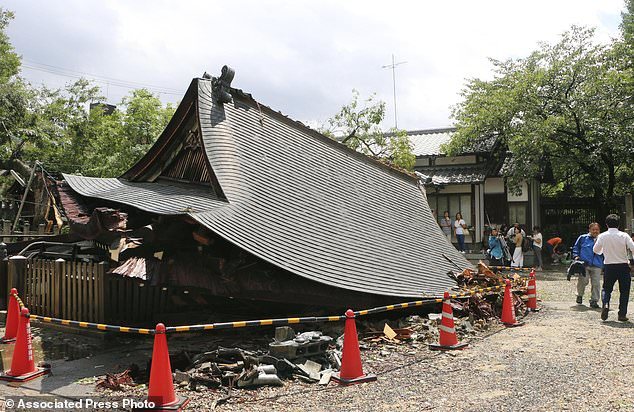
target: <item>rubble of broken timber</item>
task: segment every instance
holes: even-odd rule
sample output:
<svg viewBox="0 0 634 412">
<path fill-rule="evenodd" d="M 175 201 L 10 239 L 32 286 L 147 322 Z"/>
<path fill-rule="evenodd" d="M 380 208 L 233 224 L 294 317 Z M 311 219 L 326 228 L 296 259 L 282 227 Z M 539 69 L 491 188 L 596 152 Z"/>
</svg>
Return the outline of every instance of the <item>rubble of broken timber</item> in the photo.
<svg viewBox="0 0 634 412">
<path fill-rule="evenodd" d="M 330 384 L 332 375 L 340 369 L 343 343 L 343 325 L 324 324 L 321 331 L 306 331 L 298 333 L 289 326 L 277 327 L 267 345 L 260 338 L 249 342 L 247 338 L 238 345 L 229 348 L 218 345 L 215 349 L 206 351 L 183 350 L 171 351 L 170 355 L 174 384 L 178 391 L 192 400 L 191 408 L 197 405 L 212 409 L 225 403 L 238 404 L 255 397 L 253 389 L 267 387 L 266 395 L 275 394 L 275 387 L 288 387 L 292 385 L 319 385 L 323 387 Z M 356 318 L 359 334 L 359 342 L 365 368 L 378 375 L 389 372 L 394 366 L 384 362 L 393 354 L 403 354 L 411 357 L 424 352 L 432 356 L 426 345 L 438 341 L 441 313 L 409 314 L 397 319 Z M 499 320 L 502 309 L 502 293 L 487 294 L 476 293 L 467 298 L 451 301 L 458 338 L 462 341 L 480 339 L 503 328 Z M 151 363 L 150 358 L 142 371 L 136 363 L 119 373 L 109 373 L 97 380 L 96 387 L 101 393 L 131 396 L 144 396 Z M 468 270 L 450 274 L 462 289 L 500 285 L 504 278 L 480 264 L 477 272 Z M 526 307 L 521 297 L 525 291 L 525 279 L 517 275 L 511 275 L 514 286 L 513 299 L 517 317 L 523 317 L 526 313 Z"/>
</svg>

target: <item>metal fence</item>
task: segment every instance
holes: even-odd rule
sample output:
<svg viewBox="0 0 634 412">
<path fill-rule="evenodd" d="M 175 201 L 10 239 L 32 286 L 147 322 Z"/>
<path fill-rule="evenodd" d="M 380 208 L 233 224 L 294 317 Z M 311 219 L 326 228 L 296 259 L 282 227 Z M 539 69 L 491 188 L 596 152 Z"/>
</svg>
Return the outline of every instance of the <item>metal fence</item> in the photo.
<svg viewBox="0 0 634 412">
<path fill-rule="evenodd" d="M 603 223 L 605 216 L 597 216 L 597 205 L 593 198 L 581 198 L 557 197 L 555 198 L 542 198 L 541 205 L 541 220 L 542 232 L 545 239 L 555 236 L 561 237 L 566 246 L 572 246 L 580 234 L 587 233 L 588 225 L 593 222 Z M 615 199 L 615 203 L 620 205 L 612 208 L 609 212 L 619 214 L 624 222 L 625 216 L 624 198 Z"/>
</svg>

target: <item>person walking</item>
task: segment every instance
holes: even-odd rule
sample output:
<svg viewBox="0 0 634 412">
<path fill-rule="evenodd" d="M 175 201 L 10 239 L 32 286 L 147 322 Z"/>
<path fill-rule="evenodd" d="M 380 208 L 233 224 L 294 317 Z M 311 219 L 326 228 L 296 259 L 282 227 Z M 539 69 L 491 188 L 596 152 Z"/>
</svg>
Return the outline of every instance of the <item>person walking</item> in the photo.
<svg viewBox="0 0 634 412">
<path fill-rule="evenodd" d="M 440 226 L 450 244 L 452 241 L 452 222 L 448 211 L 444 211 L 444 214 L 440 221 Z"/>
<path fill-rule="evenodd" d="M 631 283 L 631 278 L 627 251 L 634 253 L 634 242 L 628 234 L 619 230 L 619 216 L 615 214 L 611 214 L 606 217 L 606 225 L 608 230 L 598 235 L 597 239 L 593 247 L 593 252 L 597 254 L 603 254 L 604 258 L 604 277 L 602 293 L 602 306 L 601 319 L 605 321 L 608 317 L 611 294 L 615 284 L 618 280 L 620 297 L 618 315 L 618 320 L 624 322 L 628 322 L 627 313 L 627 308 L 629 299 Z"/>
<path fill-rule="evenodd" d="M 512 260 L 511 267 L 523 267 L 523 252 L 522 248 L 523 238 L 522 231 L 519 227 L 515 227 L 515 232 L 513 238 L 513 240 L 515 247 Z"/>
<path fill-rule="evenodd" d="M 458 212 L 455 217 L 454 226 L 454 230 L 458 244 L 458 249 L 461 253 L 465 253 L 465 230 L 467 227 L 465 221 L 464 221 L 460 212 Z"/>
<path fill-rule="evenodd" d="M 532 244 L 532 248 L 534 252 L 536 258 L 537 264 L 536 270 L 542 271 L 543 267 L 542 249 L 543 245 L 543 236 L 541 233 L 539 226 L 534 226 L 533 229 Z"/>
<path fill-rule="evenodd" d="M 490 266 L 504 266 L 504 262 L 503 259 L 504 255 L 502 242 L 505 242 L 503 236 L 499 236 L 498 229 L 494 227 L 491 229 L 491 233 L 488 240 L 490 260 L 489 263 Z"/>
<path fill-rule="evenodd" d="M 580 236 L 575 243 L 572 250 L 573 259 L 582 261 L 585 268 L 585 276 L 579 276 L 577 282 L 577 293 L 576 304 L 582 304 L 583 300 L 583 296 L 587 285 L 591 282 L 591 287 L 590 308 L 599 308 L 598 302 L 600 297 L 600 290 L 601 275 L 604 263 L 603 259 L 603 255 L 595 253 L 593 249 L 598 237 L 600 233 L 600 225 L 595 222 L 589 224 L 588 233 Z"/>
</svg>

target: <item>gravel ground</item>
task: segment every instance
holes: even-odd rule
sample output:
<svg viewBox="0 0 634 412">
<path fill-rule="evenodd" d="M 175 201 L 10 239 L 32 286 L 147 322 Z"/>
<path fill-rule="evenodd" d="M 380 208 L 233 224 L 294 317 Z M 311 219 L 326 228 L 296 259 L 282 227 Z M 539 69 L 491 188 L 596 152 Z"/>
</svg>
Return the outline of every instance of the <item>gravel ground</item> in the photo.
<svg viewBox="0 0 634 412">
<path fill-rule="evenodd" d="M 239 391 L 226 403 L 215 409 L 222 411 L 250 411 L 263 410 L 286 411 L 395 411 L 406 410 L 502 411 L 513 410 L 557 411 L 634 411 L 634 323 L 615 322 L 616 314 L 613 310 L 607 322 L 600 321 L 599 311 L 575 304 L 575 281 L 567 282 L 562 274 L 551 273 L 538 276 L 538 292 L 544 308 L 538 313 L 528 315 L 525 326 L 508 329 L 497 329 L 486 336 L 472 338 L 469 350 L 448 353 L 433 353 L 423 346 L 399 345 L 388 348 L 390 355 L 380 356 L 376 350 L 362 352 L 365 370 L 379 375 L 378 382 L 340 388 L 332 383 L 327 388 L 288 381 L 283 388 L 265 388 Z M 190 410 L 208 410 L 221 393 L 208 391 L 202 393 L 182 392 L 191 398 Z M 634 304 L 630 304 L 630 314 L 634 315 Z"/>
<path fill-rule="evenodd" d="M 178 393 L 191 399 L 186 410 L 253 411 L 399 411 L 408 409 L 418 411 L 432 410 L 473 411 L 634 411 L 634 323 L 616 322 L 616 311 L 611 311 L 607 323 L 600 320 L 600 312 L 575 303 L 576 281 L 566 282 L 564 274 L 556 272 L 539 273 L 537 286 L 542 310 L 526 317 L 524 326 L 507 329 L 498 324 L 491 324 L 488 329 L 470 336 L 468 350 L 453 352 L 431 352 L 424 343 L 382 344 L 361 352 L 365 372 L 378 375 L 378 382 L 342 387 L 332 383 L 326 387 L 297 381 L 285 381 L 283 387 L 234 390 L 230 399 L 225 403 L 215 405 L 216 401 L 226 395 L 222 390 L 205 390 L 199 393 L 178 388 Z M 147 396 L 147 385 L 136 385 L 123 392 L 111 393 L 97 390 L 96 395 Z M 192 338 L 184 335 L 182 345 L 197 345 Z M 629 306 L 630 317 L 634 319 L 634 295 Z M 171 338 L 170 350 L 179 346 L 179 339 Z M 612 307 L 618 306 L 618 292 L 614 292 Z M 587 305 L 589 288 L 584 299 Z"/>
</svg>

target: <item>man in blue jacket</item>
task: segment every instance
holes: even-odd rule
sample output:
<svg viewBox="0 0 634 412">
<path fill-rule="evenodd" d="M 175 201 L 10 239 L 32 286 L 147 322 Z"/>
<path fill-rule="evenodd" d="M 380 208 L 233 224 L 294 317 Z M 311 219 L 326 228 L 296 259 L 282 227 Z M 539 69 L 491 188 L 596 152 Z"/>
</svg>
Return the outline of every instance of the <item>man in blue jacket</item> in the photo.
<svg viewBox="0 0 634 412">
<path fill-rule="evenodd" d="M 582 304 L 584 292 L 587 285 L 591 282 L 591 289 L 590 308 L 599 308 L 598 302 L 600 298 L 601 287 L 600 289 L 601 275 L 603 268 L 603 255 L 594 253 L 593 248 L 598 236 L 600 233 L 600 225 L 594 222 L 589 225 L 589 233 L 579 236 L 572 250 L 573 259 L 583 261 L 586 275 L 578 277 L 577 288 L 577 295 L 576 304 Z"/>
<path fill-rule="evenodd" d="M 498 232 L 497 228 L 493 227 L 491 231 L 488 242 L 489 246 L 490 262 L 489 261 L 490 266 L 504 266 L 504 254 L 502 246 L 504 239 L 502 236 L 498 236 Z"/>
</svg>

